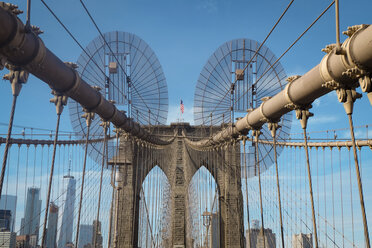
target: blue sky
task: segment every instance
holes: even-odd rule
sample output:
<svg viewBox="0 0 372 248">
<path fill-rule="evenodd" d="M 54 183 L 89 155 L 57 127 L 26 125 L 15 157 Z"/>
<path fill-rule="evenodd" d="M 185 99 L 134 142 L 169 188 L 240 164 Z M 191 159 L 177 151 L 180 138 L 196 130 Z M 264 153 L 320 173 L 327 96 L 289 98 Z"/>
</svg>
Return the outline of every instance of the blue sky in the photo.
<svg viewBox="0 0 372 248">
<path fill-rule="evenodd" d="M 103 32 L 118 30 L 134 33 L 148 43 L 158 57 L 167 80 L 169 93 L 169 122 L 176 120 L 179 112 L 179 99 L 183 98 L 186 112 L 183 119 L 193 121 L 192 111 L 194 90 L 200 71 L 212 53 L 224 42 L 238 38 L 247 38 L 262 41 L 276 20 L 287 5 L 289 1 L 256 1 L 252 2 L 240 1 L 194 0 L 189 1 L 181 0 L 157 1 L 139 0 L 137 1 L 110 1 L 106 3 L 99 1 L 90 1 L 86 4 Z M 288 75 L 304 73 L 320 62 L 323 54 L 320 50 L 326 45 L 335 42 L 334 12 L 332 8 L 301 40 L 281 61 Z M 286 15 L 266 44 L 278 57 L 322 11 L 331 1 L 295 1 Z M 26 123 L 30 126 L 49 128 L 54 128 L 54 121 L 53 117 L 54 107 L 48 103 L 50 92 L 49 87 L 32 76 L 22 90 L 15 120 L 17 124 Z M 48 48 L 65 61 L 76 61 L 82 51 L 66 33 L 39 1 L 33 1 L 32 12 L 32 22 L 46 32 L 41 36 Z M 46 1 L 84 47 L 99 35 L 78 1 L 74 0 Z M 368 10 L 372 3 L 367 0 L 341 1 L 341 30 L 346 30 L 347 26 L 363 23 L 370 23 L 371 19 Z M 1 103 L 10 103 L 10 86 L 5 82 L 0 85 Z M 67 110 L 62 119 L 62 129 L 71 130 Z M 7 123 L 9 108 L 2 108 L 1 122 Z M 21 9 L 26 10 L 25 1 L 18 3 Z M 321 101 L 321 106 L 327 100 L 325 96 Z M 38 109 L 31 116 L 30 109 Z M 25 19 L 24 13 L 20 18 Z"/>
<path fill-rule="evenodd" d="M 167 80 L 169 95 L 169 111 L 168 122 L 176 121 L 179 113 L 179 99 L 183 99 L 185 106 L 184 120 L 193 122 L 192 112 L 194 91 L 199 74 L 210 55 L 222 44 L 232 39 L 245 38 L 262 41 L 289 1 L 267 0 L 259 1 L 223 0 L 114 0 L 106 1 L 90 0 L 85 2 L 103 33 L 116 30 L 134 33 L 148 43 L 158 57 Z M 288 75 L 303 74 L 319 63 L 324 54 L 320 50 L 327 45 L 335 42 L 335 31 L 334 12 L 331 8 L 319 21 L 280 62 Z M 50 89 L 46 84 L 32 76 L 23 88 L 19 99 L 14 124 L 40 128 L 53 129 L 55 125 L 55 107 L 49 103 Z M 332 1 L 316 0 L 310 1 L 296 0 L 265 45 L 278 57 Z M 47 47 L 64 61 L 76 61 L 82 51 L 74 42 L 39 1 L 32 1 L 32 24 L 39 26 L 45 33 L 41 35 Z M 62 1 L 51 0 L 46 1 L 84 47 L 99 35 L 81 6 L 78 0 L 68 0 Z M 315 131 L 347 127 L 347 120 L 342 106 L 333 92 L 315 101 L 313 111 L 316 115 L 309 120 L 309 131 Z M 341 21 L 341 31 L 352 25 L 372 22 L 370 11 L 372 7 L 372 0 L 341 1 L 340 11 Z M 0 85 L 0 123 L 8 123 L 11 100 L 10 83 L 3 81 Z M 367 114 L 371 107 L 365 94 L 362 99 L 357 101 L 354 118 L 357 126 L 372 123 L 372 116 Z M 72 131 L 67 107 L 62 116 L 61 130 Z M 293 120 L 292 132 L 300 132 L 299 122 Z M 26 10 L 26 1 L 12 1 L 20 6 L 21 10 Z M 364 158 L 364 164 L 372 160 L 368 153 Z M 339 136 L 349 137 L 347 132 L 338 132 Z M 1 133 L 5 133 L 6 127 L 0 126 Z M 360 132 L 359 137 L 365 137 L 366 132 Z M 25 13 L 19 17 L 25 21 Z M 341 41 L 346 38 L 342 34 Z M 1 76 L 7 71 L 1 71 Z M 19 133 L 21 129 L 14 129 Z"/>
</svg>

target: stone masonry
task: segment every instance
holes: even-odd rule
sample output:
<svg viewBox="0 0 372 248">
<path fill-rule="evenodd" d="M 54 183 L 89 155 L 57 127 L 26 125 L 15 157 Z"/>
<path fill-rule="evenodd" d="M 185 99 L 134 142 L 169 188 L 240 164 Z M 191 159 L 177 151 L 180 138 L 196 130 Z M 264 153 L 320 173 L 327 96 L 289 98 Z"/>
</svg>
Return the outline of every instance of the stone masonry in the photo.
<svg viewBox="0 0 372 248">
<path fill-rule="evenodd" d="M 119 212 L 118 221 L 118 248 L 138 248 L 138 232 L 140 189 L 147 174 L 157 165 L 161 168 L 167 177 L 171 188 L 171 227 L 170 248 L 192 247 L 191 241 L 188 237 L 187 230 L 187 199 L 189 184 L 193 176 L 201 166 L 205 166 L 215 179 L 219 190 L 220 240 L 221 247 L 232 248 L 244 247 L 243 216 L 243 201 L 241 189 L 240 170 L 240 144 L 229 143 L 215 149 L 202 151 L 196 150 L 189 146 L 187 140 L 197 140 L 210 136 L 210 132 L 216 133 L 221 127 L 208 128 L 197 126 L 191 126 L 187 123 L 175 123 L 168 126 L 152 126 L 153 133 L 164 139 L 173 139 L 172 143 L 165 147 L 157 147 L 146 144 L 129 136 L 123 136 L 120 143 L 119 154 L 110 161 L 111 164 L 117 164 L 123 179 L 120 185 L 118 208 Z"/>
</svg>

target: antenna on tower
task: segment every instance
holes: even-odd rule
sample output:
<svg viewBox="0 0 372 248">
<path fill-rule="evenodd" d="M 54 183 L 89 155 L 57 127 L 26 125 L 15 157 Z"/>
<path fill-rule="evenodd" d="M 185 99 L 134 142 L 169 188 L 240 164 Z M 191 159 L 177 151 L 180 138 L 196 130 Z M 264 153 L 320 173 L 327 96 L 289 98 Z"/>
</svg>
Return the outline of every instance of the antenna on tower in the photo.
<svg viewBox="0 0 372 248">
<path fill-rule="evenodd" d="M 70 176 L 71 170 L 71 165 L 72 161 L 70 157 L 69 162 L 68 175 L 69 176 Z"/>
<path fill-rule="evenodd" d="M 69 162 L 68 174 L 63 177 L 65 178 L 73 178 L 75 177 L 71 176 L 71 168 L 72 160 L 70 157 Z"/>
</svg>

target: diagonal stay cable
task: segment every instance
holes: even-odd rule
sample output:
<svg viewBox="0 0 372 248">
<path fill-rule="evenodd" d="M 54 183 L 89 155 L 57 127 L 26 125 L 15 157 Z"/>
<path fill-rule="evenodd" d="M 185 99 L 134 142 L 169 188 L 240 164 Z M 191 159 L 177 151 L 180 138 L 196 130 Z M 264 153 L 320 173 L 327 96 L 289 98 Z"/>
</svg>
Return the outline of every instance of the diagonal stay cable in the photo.
<svg viewBox="0 0 372 248">
<path fill-rule="evenodd" d="M 301 35 L 297 38 L 277 60 L 266 70 L 264 72 L 256 81 L 254 85 L 256 85 L 258 82 L 260 80 L 265 76 L 267 72 L 271 70 L 279 61 L 299 40 L 306 34 L 321 17 L 330 9 L 335 2 L 335 0 L 333 0 L 329 6 L 315 19 Z M 251 87 L 241 96 L 241 97 L 248 93 L 248 92 L 251 88 Z M 239 97 L 238 101 L 240 99 Z"/>
<path fill-rule="evenodd" d="M 99 28 L 97 24 L 92 16 L 86 6 L 82 0 L 79 0 L 81 4 L 85 10 L 92 22 L 107 46 L 115 59 L 126 77 L 128 77 L 128 76 L 123 67 L 119 61 L 117 57 L 108 43 L 105 38 L 103 34 Z M 150 109 L 146 103 L 137 90 L 134 84 L 131 84 L 131 85 L 136 92 L 140 97 L 142 101 L 145 105 L 148 110 L 150 110 Z"/>
<path fill-rule="evenodd" d="M 276 22 L 267 35 L 264 40 L 256 50 L 254 54 L 247 63 L 245 67 L 243 68 L 243 72 L 246 70 L 252 61 L 257 55 L 260 50 L 270 36 L 282 19 L 294 1 L 295 0 L 291 0 L 289 4 L 288 4 L 286 8 Z M 227 91 L 226 93 L 220 101 L 216 106 L 217 107 L 225 98 L 230 91 Z M 234 82 L 232 84 L 233 86 L 237 82 L 237 78 L 235 78 Z M 214 110 L 210 111 L 213 112 L 214 112 Z M 83 0 L 79 0 L 81 1 Z M 203 124 L 205 124 L 204 122 Z"/>
<path fill-rule="evenodd" d="M 100 71 L 112 84 L 121 94 L 125 94 L 118 88 L 117 84 L 116 86 L 108 76 L 107 78 L 105 73 L 95 60 L 92 58 L 91 57 L 86 50 L 76 38 L 70 31 L 63 23 L 55 13 L 44 0 L 40 0 L 43 4 L 53 16 L 57 21 L 69 35 L 82 50 L 88 57 L 89 58 L 91 58 L 91 60 L 97 67 Z"/>
</svg>

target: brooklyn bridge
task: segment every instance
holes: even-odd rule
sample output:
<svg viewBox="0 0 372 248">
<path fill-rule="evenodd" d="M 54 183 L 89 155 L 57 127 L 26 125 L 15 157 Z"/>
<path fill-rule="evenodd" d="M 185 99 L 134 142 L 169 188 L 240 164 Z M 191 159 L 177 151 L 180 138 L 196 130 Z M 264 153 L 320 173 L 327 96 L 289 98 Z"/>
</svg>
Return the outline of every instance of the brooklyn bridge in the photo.
<svg viewBox="0 0 372 248">
<path fill-rule="evenodd" d="M 23 3 L 0 2 L 0 73 L 4 80 L 1 86 L 0 148 L 2 163 L 0 179 L 0 247 L 126 247 L 218 248 L 223 247 L 293 247 L 370 247 L 369 227 L 372 208 L 370 170 L 372 142 L 369 130 L 372 99 L 372 25 L 360 23 L 344 23 L 348 20 L 370 20 L 371 3 L 356 0 L 358 11 L 337 0 L 320 4 L 302 30 L 287 44 L 270 40 L 283 25 L 299 25 L 314 8 L 292 0 L 287 3 L 270 3 L 270 24 L 249 24 L 265 31 L 263 36 L 225 40 L 218 46 L 207 44 L 201 47 L 212 49 L 195 78 L 196 83 L 181 85 L 183 75 L 192 73 L 195 60 L 188 59 L 205 53 L 195 47 L 176 56 L 177 61 L 160 61 L 166 55 L 154 51 L 147 42 L 134 32 L 128 32 L 122 29 L 136 30 L 135 22 L 159 7 L 146 2 L 129 4 L 138 7 L 116 14 L 115 3 L 95 3 L 81 0 L 61 2 L 28 0 Z M 215 19 L 211 25 L 217 25 L 217 19 L 227 17 L 228 29 L 249 29 L 224 14 L 220 1 L 200 1 L 194 11 Z M 314 63 L 299 73 L 285 73 L 290 64 L 301 65 L 304 58 L 290 62 L 282 58 L 295 48 L 299 55 L 311 41 L 317 48 L 319 55 L 308 56 Z M 110 15 L 104 17 L 110 24 L 102 24 L 102 16 L 98 17 L 99 5 L 109 8 L 115 18 L 126 15 L 138 15 L 138 19 L 121 26 L 114 23 Z M 174 55 L 172 40 L 147 29 L 146 37 L 164 38 L 165 47 L 153 42 L 162 51 Z M 191 18 L 200 16 L 179 8 L 179 19 L 187 12 L 187 25 L 210 25 Z M 80 54 L 73 54 L 62 36 L 78 47 Z M 175 25 L 174 39 L 188 27 Z M 165 73 L 174 69 L 173 75 L 173 82 L 167 85 Z M 172 94 L 178 86 L 185 96 L 168 96 L 168 88 Z M 184 1 L 167 1 L 168 7 L 181 6 Z M 186 96 L 191 84 L 195 87 L 193 100 Z M 146 25 L 157 22 L 156 18 L 148 16 Z M 301 5 L 305 14 L 301 15 L 296 6 Z M 83 35 L 91 42 L 79 41 Z M 287 32 L 276 39 L 286 39 Z M 168 17 L 178 20 L 173 12 Z M 150 5 L 140 9 L 139 4 Z"/>
</svg>

